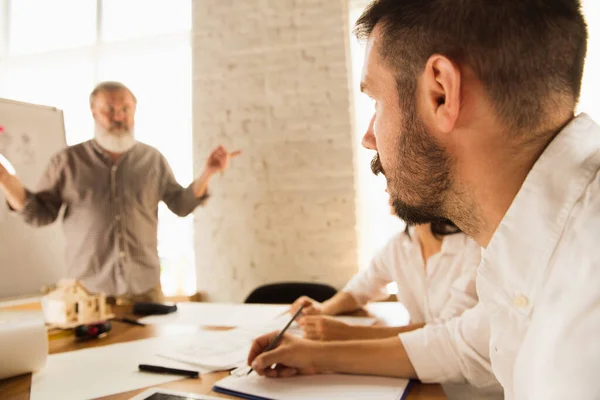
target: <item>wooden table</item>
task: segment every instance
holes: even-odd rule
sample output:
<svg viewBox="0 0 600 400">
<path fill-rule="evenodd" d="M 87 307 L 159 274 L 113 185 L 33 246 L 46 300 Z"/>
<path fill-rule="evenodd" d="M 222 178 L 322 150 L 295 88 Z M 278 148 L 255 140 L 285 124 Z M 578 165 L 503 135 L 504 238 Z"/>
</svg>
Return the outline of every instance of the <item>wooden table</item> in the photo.
<svg viewBox="0 0 600 400">
<path fill-rule="evenodd" d="M 135 326 L 113 321 L 111 332 L 106 337 L 96 340 L 77 342 L 72 334 L 49 335 L 49 353 L 54 354 L 81 349 L 108 345 L 159 336 L 163 336 L 194 333 L 203 330 L 199 327 L 183 326 L 165 326 L 159 325 Z M 195 393 L 230 399 L 236 398 L 213 392 L 212 387 L 215 382 L 227 376 L 229 372 L 216 372 L 202 375 L 200 379 L 184 379 L 160 385 L 158 387 Z M 24 375 L 0 381 L 0 399 L 5 400 L 30 400 L 31 374 Z M 406 400 L 447 400 L 441 386 L 416 383 L 412 387 Z M 104 400 L 127 400 L 146 389 L 141 389 L 100 398 Z M 13 309 L 29 310 L 39 308 L 39 304 L 9 308 Z M 123 308 L 118 308 L 113 311 L 118 315 L 123 315 L 127 310 Z M 210 327 L 208 329 L 226 329 L 228 328 Z"/>
</svg>

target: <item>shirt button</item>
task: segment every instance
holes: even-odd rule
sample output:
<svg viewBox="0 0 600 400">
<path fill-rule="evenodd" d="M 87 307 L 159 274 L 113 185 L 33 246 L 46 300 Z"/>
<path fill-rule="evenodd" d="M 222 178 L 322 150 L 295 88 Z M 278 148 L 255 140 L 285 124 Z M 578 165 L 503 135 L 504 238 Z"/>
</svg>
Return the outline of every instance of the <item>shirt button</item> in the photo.
<svg viewBox="0 0 600 400">
<path fill-rule="evenodd" d="M 120 215 L 116 215 L 115 218 L 118 222 L 119 221 L 121 220 L 121 216 Z"/>
<path fill-rule="evenodd" d="M 522 295 L 518 296 L 517 296 L 513 299 L 514 305 L 518 308 L 524 308 L 528 306 L 529 302 L 528 298 Z"/>
<path fill-rule="evenodd" d="M 120 257 L 123 258 L 125 257 L 126 253 L 124 251 L 120 251 L 119 254 Z"/>
</svg>

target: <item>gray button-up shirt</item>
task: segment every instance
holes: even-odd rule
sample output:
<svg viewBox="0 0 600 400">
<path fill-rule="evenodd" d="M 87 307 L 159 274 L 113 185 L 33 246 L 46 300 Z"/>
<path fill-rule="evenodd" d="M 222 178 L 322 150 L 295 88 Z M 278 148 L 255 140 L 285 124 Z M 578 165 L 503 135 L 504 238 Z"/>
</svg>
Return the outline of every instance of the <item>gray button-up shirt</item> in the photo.
<svg viewBox="0 0 600 400">
<path fill-rule="evenodd" d="M 155 148 L 138 142 L 115 162 L 92 140 L 65 148 L 53 157 L 35 192 L 28 191 L 25 207 L 21 212 L 26 222 L 39 226 L 50 224 L 58 218 L 60 209 L 64 206 L 63 227 L 67 243 L 66 256 L 69 277 L 79 279 L 90 291 L 102 291 L 109 295 L 138 294 L 146 292 L 160 283 L 160 268 L 157 247 L 158 205 L 161 200 L 177 215 L 186 216 L 207 199 L 207 194 L 198 199 L 193 192 L 192 185 L 185 188 L 178 184 L 164 156 Z"/>
</svg>

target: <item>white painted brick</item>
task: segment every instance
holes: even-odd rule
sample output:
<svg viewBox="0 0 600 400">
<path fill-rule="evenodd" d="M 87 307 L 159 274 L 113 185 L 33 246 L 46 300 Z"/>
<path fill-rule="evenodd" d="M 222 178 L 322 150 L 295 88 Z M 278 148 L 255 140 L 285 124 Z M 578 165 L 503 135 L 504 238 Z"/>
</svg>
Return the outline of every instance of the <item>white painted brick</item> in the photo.
<svg viewBox="0 0 600 400">
<path fill-rule="evenodd" d="M 193 112 L 195 172 L 200 173 L 210 149 L 221 143 L 231 148 L 242 148 L 245 154 L 234 160 L 226 174 L 215 178 L 210 188 L 212 197 L 206 206 L 196 212 L 196 255 L 198 288 L 213 301 L 242 301 L 251 290 L 264 283 L 295 280 L 325 282 L 341 288 L 357 270 L 357 248 L 352 133 L 348 59 L 347 5 L 345 0 L 193 0 Z"/>
</svg>

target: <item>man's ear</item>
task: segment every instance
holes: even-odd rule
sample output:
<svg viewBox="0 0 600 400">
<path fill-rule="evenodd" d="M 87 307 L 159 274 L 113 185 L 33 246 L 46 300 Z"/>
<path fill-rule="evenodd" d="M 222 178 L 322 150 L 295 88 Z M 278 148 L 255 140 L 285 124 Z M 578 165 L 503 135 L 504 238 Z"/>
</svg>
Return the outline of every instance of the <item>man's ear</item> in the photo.
<svg viewBox="0 0 600 400">
<path fill-rule="evenodd" d="M 434 54 L 428 60 L 421 78 L 420 88 L 421 94 L 421 98 L 424 99 L 422 112 L 423 117 L 437 130 L 444 133 L 448 133 L 453 130 L 458 118 L 461 101 L 461 72 L 457 65 L 449 59 L 442 55 Z"/>
</svg>

